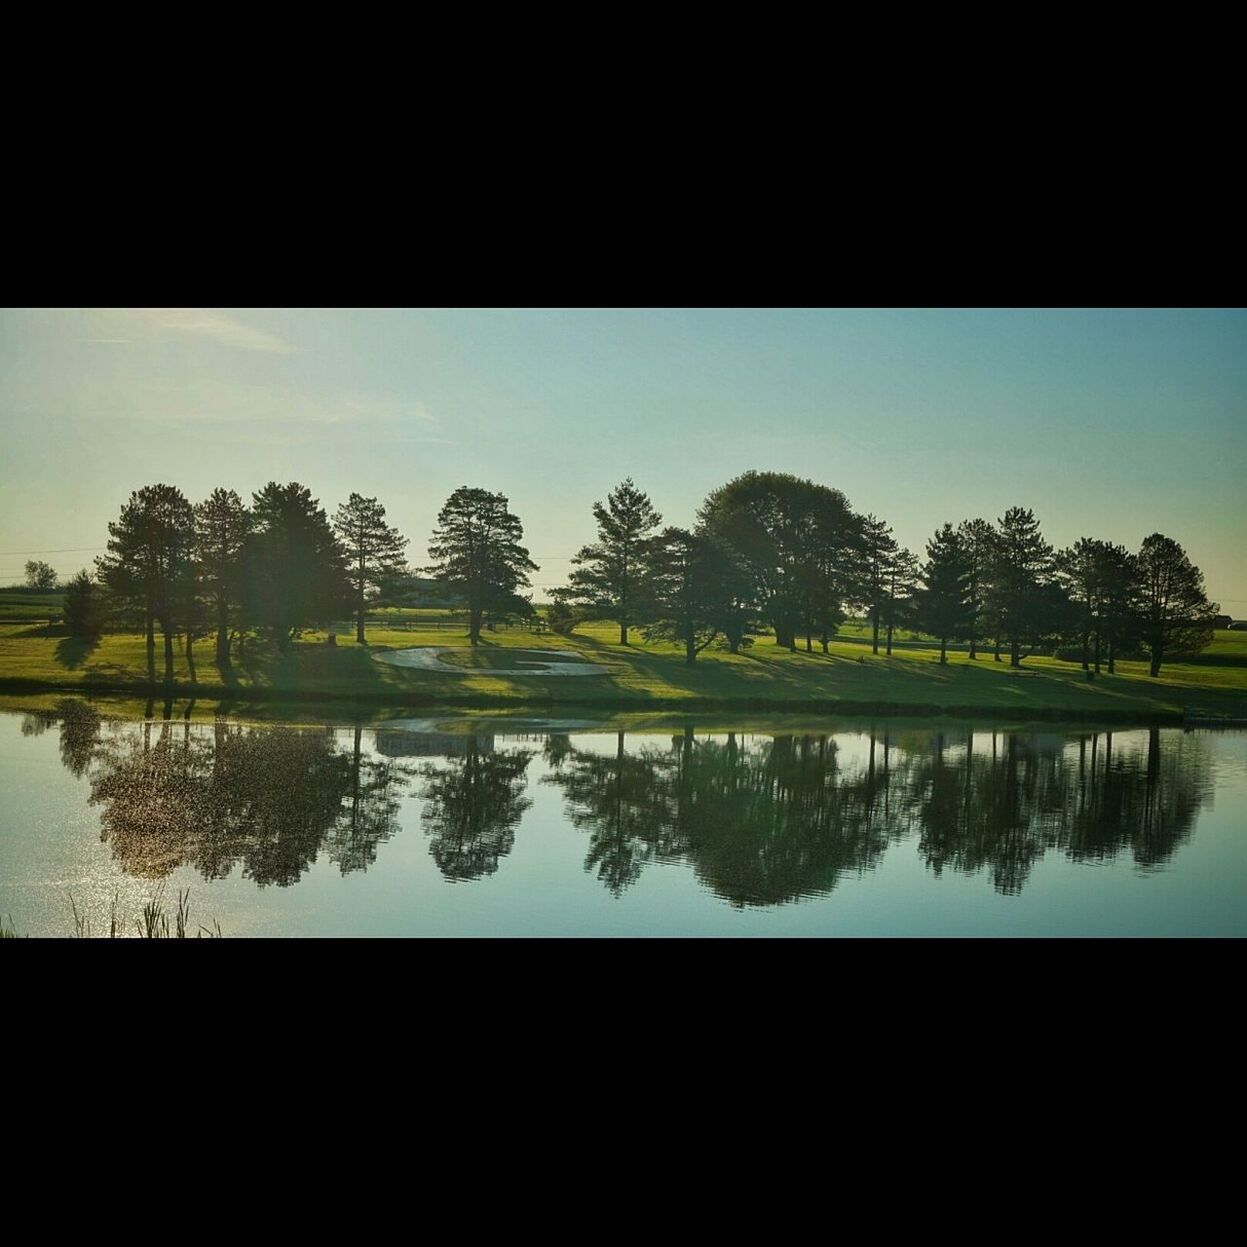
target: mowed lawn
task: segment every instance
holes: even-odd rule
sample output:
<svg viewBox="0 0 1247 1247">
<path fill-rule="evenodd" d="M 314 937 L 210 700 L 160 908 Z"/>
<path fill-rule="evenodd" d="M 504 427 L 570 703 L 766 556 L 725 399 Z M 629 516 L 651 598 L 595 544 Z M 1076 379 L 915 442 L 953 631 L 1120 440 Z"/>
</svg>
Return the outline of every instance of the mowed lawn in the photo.
<svg viewBox="0 0 1247 1247">
<path fill-rule="evenodd" d="M 266 644 L 248 642 L 245 653 L 222 672 L 215 663 L 211 638 L 198 641 L 194 673 L 178 651 L 174 682 L 179 692 L 200 697 L 367 699 L 395 702 L 489 705 L 562 704 L 677 709 L 701 702 L 763 706 L 814 704 L 928 710 L 1065 711 L 1077 716 L 1173 715 L 1190 706 L 1219 711 L 1247 703 L 1247 633 L 1219 631 L 1213 646 L 1194 663 L 1166 664 L 1159 679 L 1150 679 L 1144 662 L 1119 662 L 1117 674 L 1087 682 L 1079 665 L 1041 657 L 1029 657 L 1018 671 L 993 661 L 990 651 L 971 663 L 964 652 L 950 653 L 947 666 L 938 664 L 938 649 L 920 642 L 877 657 L 857 638 L 833 642 L 830 654 L 791 652 L 763 636 L 739 656 L 709 649 L 689 668 L 675 644 L 644 644 L 638 631 L 630 647 L 619 646 L 617 626 L 605 622 L 583 625 L 570 637 L 513 630 L 486 632 L 487 648 L 467 666 L 427 672 L 374 662 L 374 652 L 420 645 L 467 645 L 463 631 L 450 628 L 369 629 L 367 646 L 356 645 L 353 629 L 329 647 L 322 633 L 307 633 L 285 654 Z M 141 634 L 107 635 L 93 645 L 65 635 L 63 628 L 0 624 L 0 689 L 87 688 L 115 691 L 147 683 L 146 652 Z M 601 676 L 522 676 L 497 670 L 507 648 L 574 650 L 606 670 Z M 156 683 L 163 677 L 163 647 L 157 638 Z"/>
</svg>

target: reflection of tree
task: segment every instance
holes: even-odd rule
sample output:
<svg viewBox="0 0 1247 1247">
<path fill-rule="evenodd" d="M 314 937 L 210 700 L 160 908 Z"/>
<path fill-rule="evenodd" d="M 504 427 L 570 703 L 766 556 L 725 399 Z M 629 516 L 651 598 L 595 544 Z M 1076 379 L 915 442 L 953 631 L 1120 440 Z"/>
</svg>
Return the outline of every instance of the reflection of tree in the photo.
<svg viewBox="0 0 1247 1247">
<path fill-rule="evenodd" d="M 401 765 L 361 756 L 358 731 L 353 755 L 338 752 L 333 729 L 249 728 L 218 720 L 210 734 L 163 721 L 153 742 L 153 723 L 120 735 L 95 750 L 91 803 L 101 805 L 101 834 L 129 874 L 160 879 L 181 865 L 193 865 L 208 879 L 227 877 L 236 865 L 259 886 L 297 883 L 325 846 L 342 873 L 365 868 L 374 861 L 378 844 L 396 830 L 397 790 L 407 781 Z"/>
<path fill-rule="evenodd" d="M 456 881 L 475 879 L 496 872 L 500 859 L 510 853 L 514 842 L 514 830 L 531 801 L 523 798 L 527 769 L 533 753 L 528 750 L 481 752 L 473 736 L 463 757 L 451 757 L 439 764 L 425 764 L 419 771 L 425 782 L 420 794 L 426 803 L 422 816 L 426 831 L 432 838 L 430 852 L 445 878 Z"/>
<path fill-rule="evenodd" d="M 742 748 L 733 734 L 725 740 L 696 740 L 690 728 L 673 739 L 670 751 L 626 752 L 621 734 L 613 757 L 579 750 L 569 741 L 546 753 L 574 824 L 591 835 L 586 863 L 616 896 L 638 879 L 646 861 L 686 860 L 717 894 L 739 905 L 766 905 L 830 891 L 843 873 L 871 870 L 888 844 L 917 829 L 919 853 L 932 871 L 986 872 L 998 892 L 1020 893 L 1037 861 L 1049 850 L 1064 850 L 1072 859 L 1109 858 L 1128 848 L 1142 866 L 1165 861 L 1188 834 L 1209 786 L 1207 757 L 1199 739 L 1152 730 L 1146 751 L 1113 755 L 1113 735 L 1083 737 L 1078 752 L 1060 735 L 909 730 L 894 740 L 871 730 L 865 762 L 841 771 L 835 742 L 827 736 L 780 736 Z"/>
<path fill-rule="evenodd" d="M 570 819 L 578 829 L 590 832 L 590 845 L 584 869 L 596 869 L 598 877 L 616 897 L 639 877 L 644 862 L 653 856 L 656 849 L 654 831 L 663 822 L 662 795 L 654 779 L 657 764 L 651 757 L 626 754 L 624 746 L 625 735 L 619 732 L 614 757 L 575 750 L 566 737 L 551 737 L 554 748 L 546 747 L 546 757 L 557 769 L 546 781 L 561 786 Z M 563 763 L 570 758 L 570 765 L 564 770 Z"/>
<path fill-rule="evenodd" d="M 572 748 L 549 779 L 562 787 L 572 822 L 591 836 L 586 863 L 616 895 L 636 880 L 646 861 L 686 859 L 713 891 L 738 905 L 766 905 L 832 889 L 843 871 L 868 869 L 886 846 L 888 821 L 874 815 L 883 788 L 881 774 L 873 768 L 852 783 L 837 782 L 835 743 L 825 736 L 780 736 L 756 749 L 742 748 L 733 733 L 725 741 L 695 740 L 691 728 L 673 739 L 671 752 L 626 754 L 621 733 L 614 758 Z"/>
<path fill-rule="evenodd" d="M 84 702 L 66 698 L 58 702 L 57 709 L 60 716 L 60 753 L 63 764 L 77 778 L 81 778 L 89 766 L 98 743 L 101 727 L 100 717 L 90 705 Z"/>
</svg>

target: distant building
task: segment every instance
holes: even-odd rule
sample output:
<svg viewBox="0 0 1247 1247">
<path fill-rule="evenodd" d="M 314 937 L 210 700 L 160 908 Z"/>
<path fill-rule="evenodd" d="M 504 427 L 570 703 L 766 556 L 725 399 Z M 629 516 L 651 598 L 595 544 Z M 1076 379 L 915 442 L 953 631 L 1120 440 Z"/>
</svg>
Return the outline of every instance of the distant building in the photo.
<svg viewBox="0 0 1247 1247">
<path fill-rule="evenodd" d="M 1233 621 L 1231 616 L 1227 615 L 1218 615 L 1214 617 L 1214 629 L 1226 629 L 1232 626 Z"/>
</svg>

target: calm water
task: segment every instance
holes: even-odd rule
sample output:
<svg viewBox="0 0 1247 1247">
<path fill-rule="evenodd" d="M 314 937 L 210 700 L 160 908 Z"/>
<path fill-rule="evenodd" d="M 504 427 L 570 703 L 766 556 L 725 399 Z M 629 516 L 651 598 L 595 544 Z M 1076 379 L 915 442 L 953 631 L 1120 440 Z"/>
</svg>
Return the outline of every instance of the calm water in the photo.
<svg viewBox="0 0 1247 1247">
<path fill-rule="evenodd" d="M 374 729 L 104 719 L 85 703 L 65 702 L 58 713 L 0 716 L 0 912 L 20 934 L 67 935 L 74 929 L 68 895 L 104 930 L 114 893 L 130 924 L 163 881 L 167 900 L 189 885 L 192 923 L 216 921 L 228 935 L 1247 935 L 1247 733 L 1190 733 L 1174 729 L 1002 731 L 979 726 L 835 723 L 824 730 L 622 732 L 587 725 L 413 720 Z"/>
</svg>

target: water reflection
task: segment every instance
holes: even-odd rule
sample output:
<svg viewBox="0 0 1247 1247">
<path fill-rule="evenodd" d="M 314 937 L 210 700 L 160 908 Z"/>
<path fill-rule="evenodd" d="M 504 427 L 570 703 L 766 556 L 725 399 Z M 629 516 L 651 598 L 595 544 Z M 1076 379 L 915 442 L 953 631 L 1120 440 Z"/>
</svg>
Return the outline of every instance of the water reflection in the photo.
<svg viewBox="0 0 1247 1247">
<path fill-rule="evenodd" d="M 1163 865 L 1187 838 L 1214 785 L 1206 740 L 1174 731 L 1047 733 L 889 727 L 840 733 L 696 734 L 690 726 L 669 737 L 554 733 L 505 738 L 490 733 L 251 726 L 220 719 L 209 725 L 166 719 L 106 724 L 90 705 L 68 699 L 53 711 L 24 717 L 22 733 L 38 735 L 58 723 L 61 761 L 74 776 L 87 778 L 103 841 L 130 875 L 156 880 L 187 864 L 209 879 L 227 878 L 236 867 L 259 886 L 294 884 L 322 854 L 344 874 L 367 870 L 403 825 L 404 797 L 414 796 L 431 857 L 445 879 L 463 883 L 497 874 L 533 802 L 528 775 L 535 758 L 540 782 L 560 795 L 566 819 L 585 836 L 583 868 L 618 898 L 656 863 L 681 863 L 712 891 L 735 906 L 769 906 L 829 893 L 844 879 L 873 871 L 896 841 L 911 840 L 929 871 L 983 875 L 1000 894 L 1018 894 L 1046 853 L 1081 862 L 1105 862 L 1127 854 L 1144 871 Z"/>
<path fill-rule="evenodd" d="M 890 842 L 916 835 L 921 858 L 937 877 L 945 870 L 987 874 L 997 891 L 1020 893 L 1036 861 L 1052 849 L 1077 860 L 1106 859 L 1128 850 L 1143 868 L 1163 863 L 1190 834 L 1199 808 L 1212 791 L 1209 756 L 1201 738 L 1170 733 L 1163 749 L 1159 729 L 1146 733 L 1146 747 L 1114 748 L 1113 732 L 1075 736 L 964 731 L 954 740 L 945 731 L 869 732 L 864 756 L 842 767 L 837 739 L 824 735 L 779 735 L 742 744 L 736 738 L 695 740 L 690 728 L 664 751 L 645 746 L 630 754 L 621 733 L 613 756 L 551 737 L 549 781 L 562 788 L 571 822 L 590 836 L 585 863 L 616 896 L 638 880 L 646 862 L 684 859 L 710 888 L 735 905 L 769 905 L 830 892 L 845 873 L 858 875 L 875 867 Z"/>
<path fill-rule="evenodd" d="M 183 864 L 193 866 L 207 879 L 226 878 L 236 866 L 259 886 L 287 886 L 298 881 L 323 849 L 344 875 L 374 863 L 378 845 L 396 834 L 400 791 L 409 781 L 402 765 L 364 755 L 358 728 L 351 752 L 338 750 L 333 728 L 247 727 L 220 719 L 208 730 L 166 720 L 99 740 L 91 756 L 90 803 L 100 807 L 101 836 L 128 874 L 151 879 L 161 879 Z M 78 730 L 66 719 L 61 732 Z"/>
</svg>

